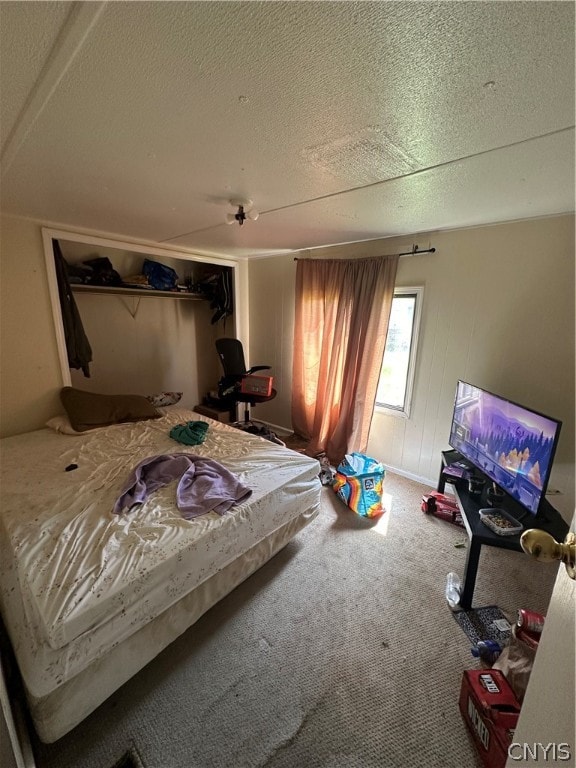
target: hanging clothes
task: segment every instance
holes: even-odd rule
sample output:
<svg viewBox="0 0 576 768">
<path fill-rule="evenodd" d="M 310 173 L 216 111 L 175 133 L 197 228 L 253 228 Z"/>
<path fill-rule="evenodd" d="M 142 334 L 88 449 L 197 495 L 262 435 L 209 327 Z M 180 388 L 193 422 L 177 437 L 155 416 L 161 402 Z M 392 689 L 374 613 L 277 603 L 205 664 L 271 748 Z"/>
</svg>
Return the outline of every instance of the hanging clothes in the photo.
<svg viewBox="0 0 576 768">
<path fill-rule="evenodd" d="M 69 282 L 66 262 L 62 254 L 58 241 L 54 238 L 52 241 L 54 254 L 56 273 L 64 332 L 69 367 L 75 369 L 81 369 L 85 377 L 90 377 L 89 364 L 92 360 L 92 350 L 85 333 L 81 319 Z"/>
<path fill-rule="evenodd" d="M 231 272 L 227 267 L 217 275 L 213 291 L 214 290 L 210 307 L 216 310 L 211 320 L 211 324 L 215 324 L 221 320 L 224 320 L 233 313 L 232 288 Z"/>
</svg>

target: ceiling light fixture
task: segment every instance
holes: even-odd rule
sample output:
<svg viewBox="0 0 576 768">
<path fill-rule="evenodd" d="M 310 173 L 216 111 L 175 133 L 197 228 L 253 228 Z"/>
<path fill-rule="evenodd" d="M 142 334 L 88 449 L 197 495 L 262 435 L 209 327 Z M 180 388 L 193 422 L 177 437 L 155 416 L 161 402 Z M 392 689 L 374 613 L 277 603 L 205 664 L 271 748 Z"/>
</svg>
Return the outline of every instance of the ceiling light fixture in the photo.
<svg viewBox="0 0 576 768">
<path fill-rule="evenodd" d="M 235 207 L 239 210 L 234 214 L 230 213 L 226 215 L 226 223 L 230 225 L 237 222 L 241 227 L 246 219 L 248 219 L 255 221 L 259 218 L 259 212 L 252 207 L 253 204 L 251 200 L 243 199 L 233 199 L 229 201 L 231 206 Z"/>
</svg>

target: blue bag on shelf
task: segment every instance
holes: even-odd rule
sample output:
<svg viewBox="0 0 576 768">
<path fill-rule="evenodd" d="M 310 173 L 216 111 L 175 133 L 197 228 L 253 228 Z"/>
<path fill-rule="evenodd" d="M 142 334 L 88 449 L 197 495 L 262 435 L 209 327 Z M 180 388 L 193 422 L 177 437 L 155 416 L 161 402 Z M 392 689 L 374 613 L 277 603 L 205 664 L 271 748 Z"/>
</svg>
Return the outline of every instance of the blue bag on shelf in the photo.
<svg viewBox="0 0 576 768">
<path fill-rule="evenodd" d="M 147 278 L 150 285 L 157 290 L 172 290 L 178 285 L 178 276 L 175 270 L 163 264 L 149 259 L 145 259 L 143 264 L 142 271 Z"/>
<path fill-rule="evenodd" d="M 385 511 L 382 505 L 383 484 L 385 475 L 385 469 L 382 463 L 361 453 L 354 452 L 346 455 L 344 460 L 337 467 L 333 489 L 349 508 L 361 516 L 371 518 L 379 517 Z"/>
</svg>

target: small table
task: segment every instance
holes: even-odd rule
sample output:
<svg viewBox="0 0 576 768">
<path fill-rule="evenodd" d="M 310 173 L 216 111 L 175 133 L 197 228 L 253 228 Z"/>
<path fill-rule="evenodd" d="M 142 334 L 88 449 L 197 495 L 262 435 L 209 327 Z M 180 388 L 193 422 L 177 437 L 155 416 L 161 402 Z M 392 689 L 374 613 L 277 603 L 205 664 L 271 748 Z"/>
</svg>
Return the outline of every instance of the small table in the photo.
<svg viewBox="0 0 576 768">
<path fill-rule="evenodd" d="M 469 539 L 469 544 L 464 571 L 460 602 L 460 607 L 464 610 L 471 609 L 481 549 L 482 545 L 498 547 L 504 549 L 523 552 L 519 534 L 504 536 L 496 534 L 482 522 L 479 516 L 479 510 L 488 507 L 484 490 L 481 496 L 475 496 L 469 493 L 467 480 L 458 480 L 453 486 L 455 495 Z M 544 498 L 539 513 L 534 516 L 527 512 L 513 499 L 507 494 L 503 506 L 509 513 L 523 524 L 525 529 L 538 528 L 550 533 L 557 541 L 563 541 L 569 529 L 568 525 L 557 511 Z M 466 461 L 456 450 L 442 451 L 442 461 L 437 489 L 440 493 L 444 492 L 446 480 L 443 472 L 444 467 L 457 461 Z M 475 469 L 475 476 L 485 478 L 487 487 L 490 482 L 483 473 Z"/>
</svg>

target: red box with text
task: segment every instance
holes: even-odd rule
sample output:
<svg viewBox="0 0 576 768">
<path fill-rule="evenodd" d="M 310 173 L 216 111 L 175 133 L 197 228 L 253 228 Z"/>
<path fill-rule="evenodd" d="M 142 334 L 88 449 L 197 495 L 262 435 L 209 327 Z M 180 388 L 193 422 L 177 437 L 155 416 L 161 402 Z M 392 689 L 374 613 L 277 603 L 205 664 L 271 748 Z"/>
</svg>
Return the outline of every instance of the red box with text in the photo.
<svg viewBox="0 0 576 768">
<path fill-rule="evenodd" d="M 447 496 L 439 492 L 432 492 L 423 496 L 421 506 L 422 511 L 459 526 L 464 527 L 461 513 L 456 500 L 454 497 Z"/>
<path fill-rule="evenodd" d="M 463 675 L 459 703 L 461 714 L 472 736 L 481 758 L 486 768 L 504 768 L 508 755 L 508 749 L 512 741 L 520 712 L 521 706 L 503 674 L 498 670 L 490 669 L 466 670 Z"/>
<path fill-rule="evenodd" d="M 272 394 L 273 377 L 267 376 L 248 375 L 242 378 L 241 383 L 241 393 L 244 394 L 268 397 Z"/>
</svg>

